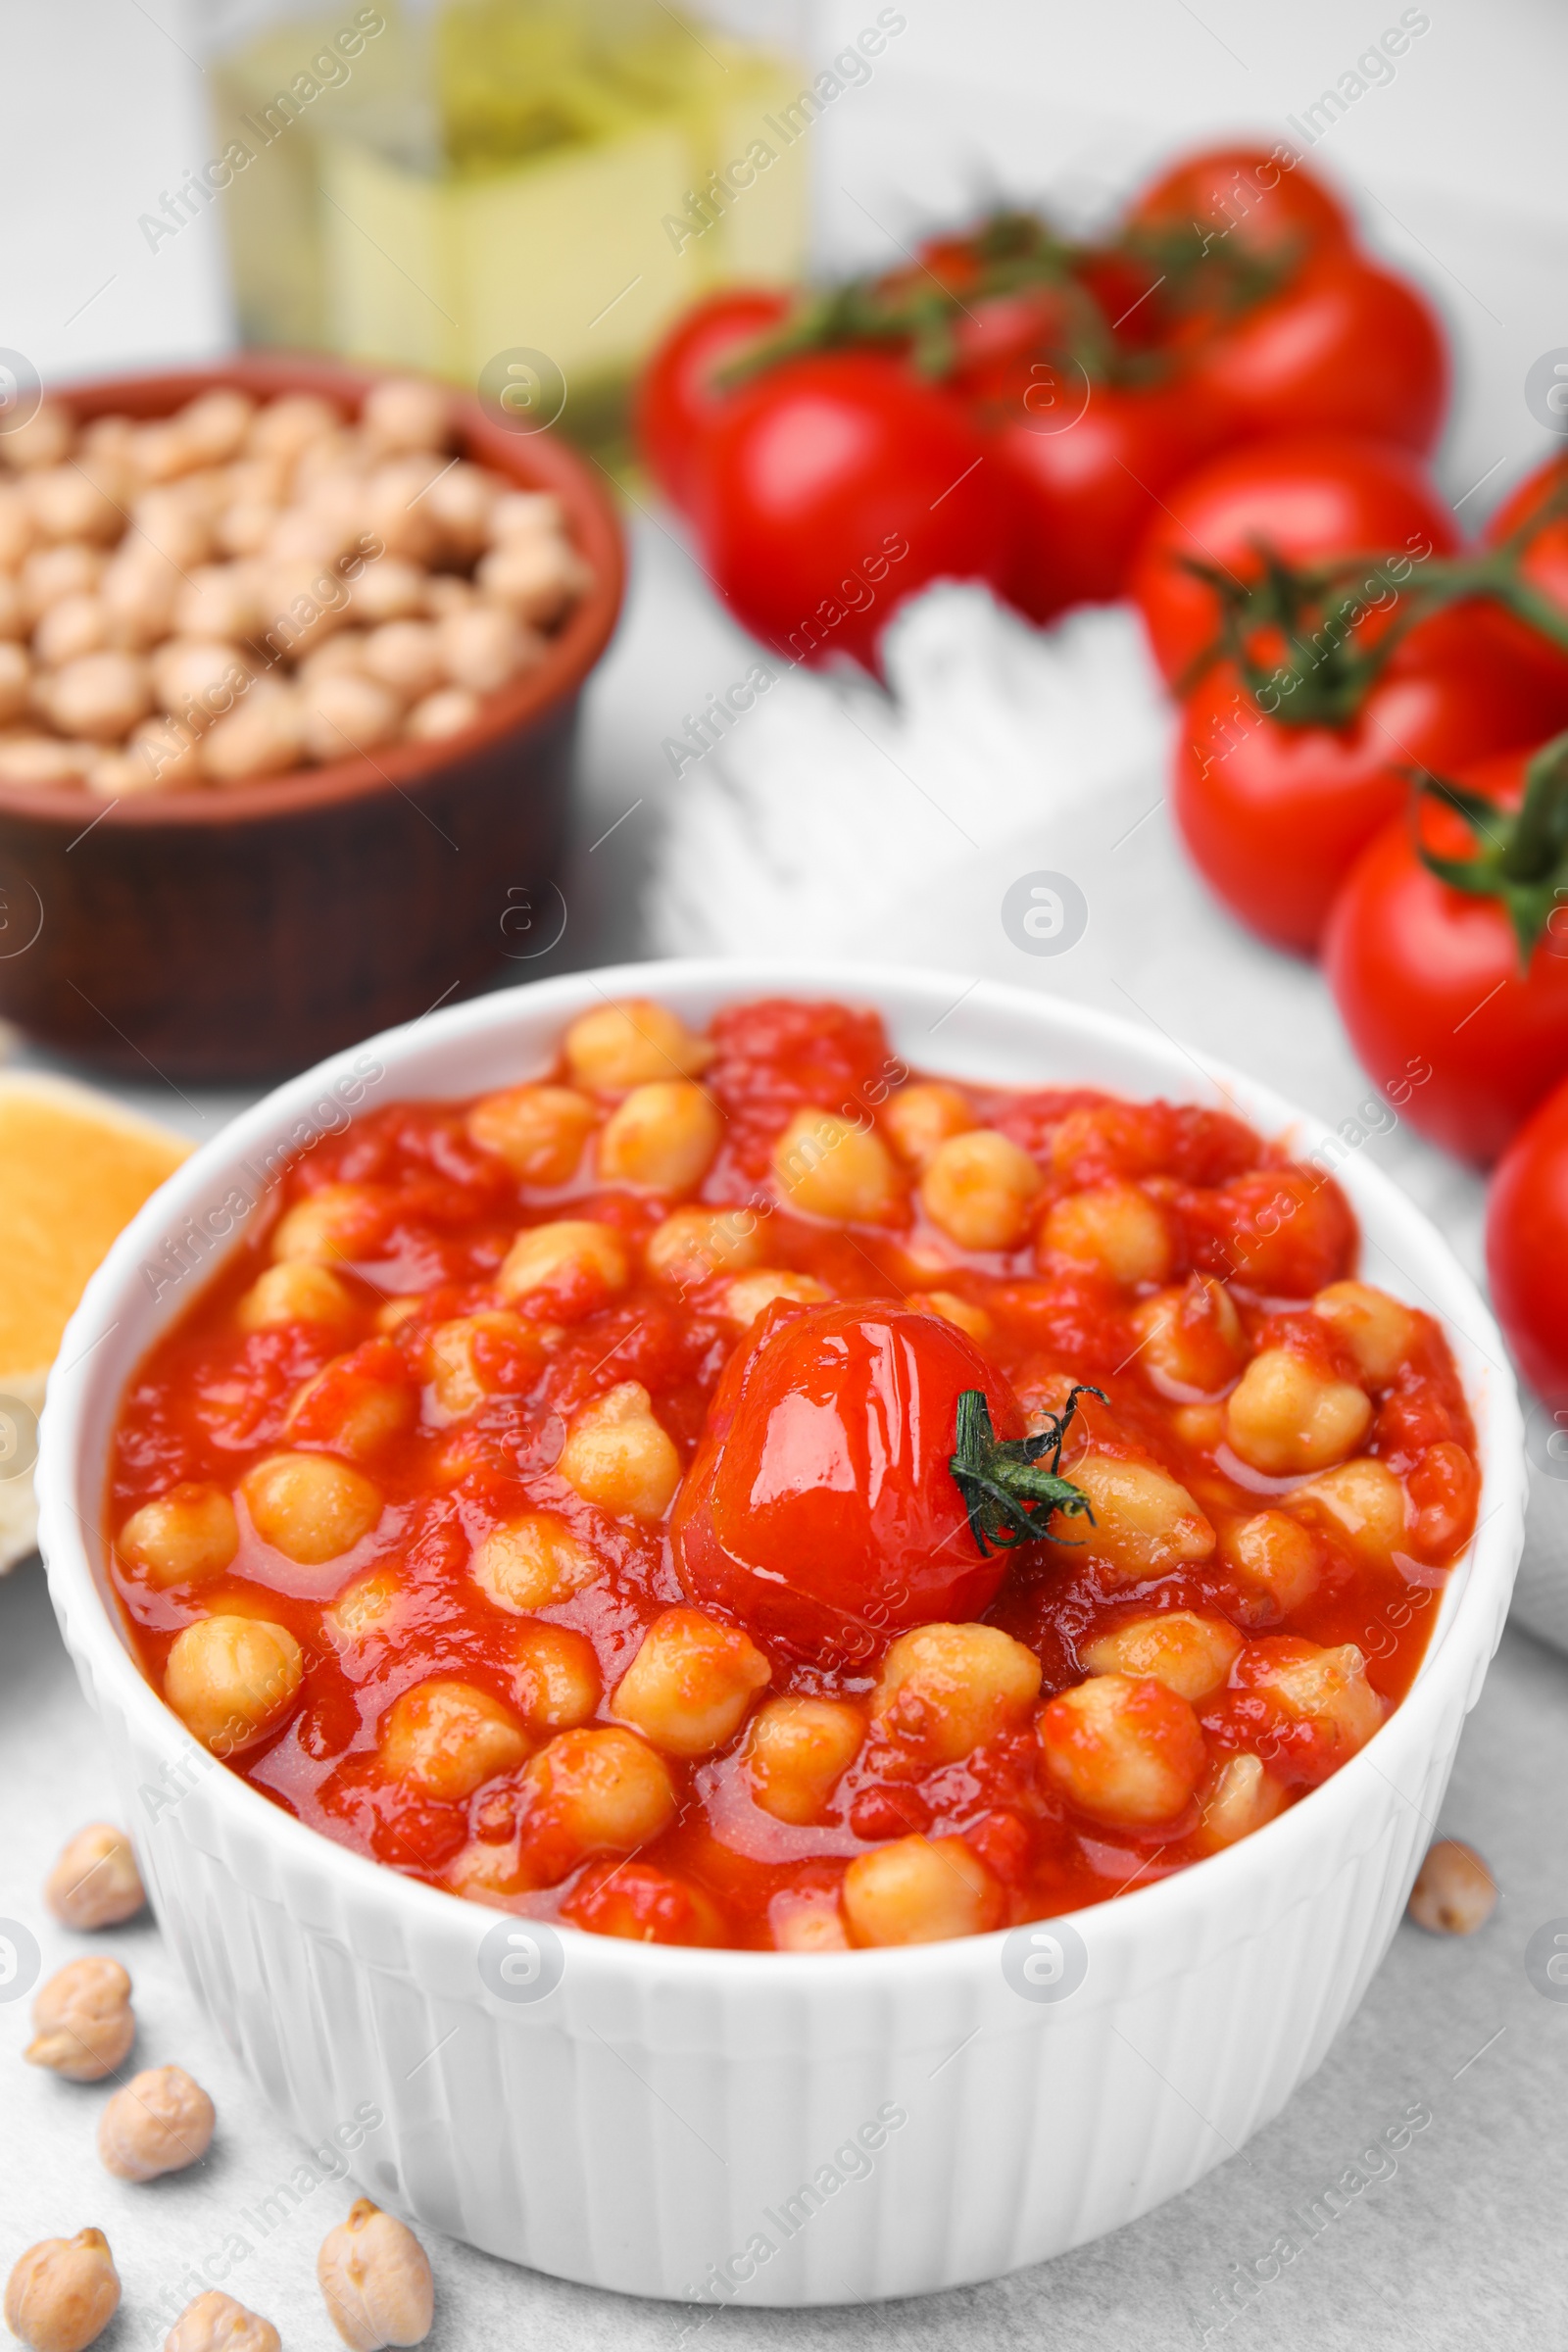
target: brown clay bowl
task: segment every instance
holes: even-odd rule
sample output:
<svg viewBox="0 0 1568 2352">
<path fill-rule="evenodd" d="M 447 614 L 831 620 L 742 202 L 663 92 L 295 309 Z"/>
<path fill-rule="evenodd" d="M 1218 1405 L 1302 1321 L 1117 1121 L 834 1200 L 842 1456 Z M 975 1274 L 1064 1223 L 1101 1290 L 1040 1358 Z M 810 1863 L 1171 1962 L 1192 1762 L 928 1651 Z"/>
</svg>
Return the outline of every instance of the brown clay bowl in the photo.
<svg viewBox="0 0 1568 2352">
<path fill-rule="evenodd" d="M 371 756 L 235 787 L 179 791 L 108 805 L 79 787 L 33 790 L 0 782 L 0 1011 L 38 1042 L 81 1060 L 129 1075 L 230 1082 L 275 1076 L 478 987 L 498 973 L 530 919 L 537 940 L 562 850 L 580 691 L 613 629 L 623 590 L 623 547 L 613 506 L 586 464 L 549 431 L 520 436 L 494 421 L 474 397 L 453 394 L 457 447 L 521 488 L 554 491 L 595 577 L 537 668 L 489 699 L 475 726 L 435 743 L 386 746 Z M 57 395 L 77 416 L 164 416 L 215 384 L 264 397 L 294 390 L 318 393 L 351 416 L 381 372 L 293 356 L 237 358 L 196 369 L 99 380 Z"/>
</svg>

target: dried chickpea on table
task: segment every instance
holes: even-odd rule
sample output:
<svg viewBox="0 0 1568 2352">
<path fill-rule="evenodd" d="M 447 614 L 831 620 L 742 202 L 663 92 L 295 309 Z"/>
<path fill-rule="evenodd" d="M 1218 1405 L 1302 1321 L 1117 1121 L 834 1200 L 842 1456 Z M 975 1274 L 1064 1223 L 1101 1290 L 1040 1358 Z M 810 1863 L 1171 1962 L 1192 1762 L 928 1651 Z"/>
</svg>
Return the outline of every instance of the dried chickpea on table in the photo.
<svg viewBox="0 0 1568 2352">
<path fill-rule="evenodd" d="M 1356 1224 L 1336 1183 L 1221 1111 L 1074 1090 L 1018 1091 L 909 1072 L 870 1010 L 767 999 L 726 1005 L 702 1034 L 654 1002 L 600 1005 L 567 1026 L 555 1065 L 470 1102 L 390 1102 L 310 1148 L 287 1173 L 274 1224 L 254 1236 L 142 1363 L 122 1404 L 106 1505 L 116 1588 L 145 1673 L 199 1740 L 297 1820 L 391 1867 L 486 1903 L 633 1939 L 819 1952 L 974 1934 L 1109 1899 L 1261 1830 L 1363 1748 L 1409 1688 L 1478 1504 L 1476 1440 L 1447 1340 L 1433 1318 L 1356 1277 Z M 1479 1924 L 1482 1904 L 1444 1884 L 1432 1916 Z"/>
<path fill-rule="evenodd" d="M 590 579 L 554 496 L 524 491 L 452 452 L 451 401 L 436 384 L 391 378 L 373 387 L 354 422 L 318 396 L 290 392 L 262 403 L 233 388 L 208 390 L 167 419 L 105 416 L 79 426 L 63 404 L 45 403 L 27 424 L 0 437 L 0 783 L 81 788 L 105 798 L 249 782 L 308 765 L 344 760 L 396 741 L 436 740 L 473 725 L 486 698 L 531 668 Z"/>
</svg>

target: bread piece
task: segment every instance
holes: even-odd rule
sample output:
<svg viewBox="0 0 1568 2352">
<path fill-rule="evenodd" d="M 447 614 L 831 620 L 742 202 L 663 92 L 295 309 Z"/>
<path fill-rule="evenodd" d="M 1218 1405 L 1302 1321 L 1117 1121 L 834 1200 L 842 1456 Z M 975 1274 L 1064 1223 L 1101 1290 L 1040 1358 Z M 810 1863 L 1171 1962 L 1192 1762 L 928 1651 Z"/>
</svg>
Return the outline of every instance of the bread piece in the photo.
<svg viewBox="0 0 1568 2352">
<path fill-rule="evenodd" d="M 46 1381 L 65 1328 L 90 1276 L 122 1227 L 193 1148 L 187 1140 L 138 1116 L 85 1087 L 35 1072 L 0 1072 L 0 1414 L 22 1425 L 0 1436 L 0 1574 L 34 1549 L 37 1517 L 30 1469 L 6 1477 L 11 1462 L 30 1451 L 28 1415 L 42 1410 Z M 20 1416 L 7 1413 L 7 1399 L 25 1409 Z"/>
</svg>

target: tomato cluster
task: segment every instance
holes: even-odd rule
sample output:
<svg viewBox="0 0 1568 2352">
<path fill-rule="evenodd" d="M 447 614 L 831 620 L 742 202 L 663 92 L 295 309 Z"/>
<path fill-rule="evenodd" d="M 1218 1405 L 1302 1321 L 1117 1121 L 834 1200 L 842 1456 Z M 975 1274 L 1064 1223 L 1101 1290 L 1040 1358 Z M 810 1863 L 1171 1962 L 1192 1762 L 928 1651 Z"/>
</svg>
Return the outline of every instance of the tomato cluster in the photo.
<svg viewBox="0 0 1568 2352">
<path fill-rule="evenodd" d="M 1515 1266 L 1510 1220 L 1568 1244 L 1568 458 L 1544 466 L 1511 494 L 1479 541 L 1469 541 L 1424 466 L 1444 419 L 1449 369 L 1441 327 L 1421 296 L 1359 250 L 1348 212 L 1288 146 L 1200 153 L 1146 186 L 1103 241 L 1070 242 L 1036 217 L 1007 213 L 922 245 L 904 269 L 804 299 L 757 289 L 717 295 L 684 318 L 653 359 L 639 391 L 639 445 L 654 475 L 693 523 L 710 576 L 738 618 L 788 661 L 819 665 L 845 654 L 873 668 L 888 614 L 935 577 L 977 578 L 1037 623 L 1080 602 L 1131 597 L 1180 711 L 1170 802 L 1190 856 L 1218 899 L 1272 946 L 1321 958 L 1357 1054 L 1422 1134 L 1487 1167 L 1542 1103 L 1516 1152 L 1563 1165 L 1560 1182 L 1500 1175 L 1493 1220 L 1493 1274 L 1507 1326 L 1536 1383 L 1568 1401 L 1568 1329 Z"/>
</svg>

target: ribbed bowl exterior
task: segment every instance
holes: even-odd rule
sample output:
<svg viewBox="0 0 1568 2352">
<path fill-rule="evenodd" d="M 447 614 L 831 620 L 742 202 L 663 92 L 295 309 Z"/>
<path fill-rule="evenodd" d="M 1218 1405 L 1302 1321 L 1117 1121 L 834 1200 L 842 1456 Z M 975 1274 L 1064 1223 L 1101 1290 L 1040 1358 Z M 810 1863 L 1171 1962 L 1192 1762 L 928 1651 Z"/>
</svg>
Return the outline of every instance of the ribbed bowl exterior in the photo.
<svg viewBox="0 0 1568 2352">
<path fill-rule="evenodd" d="M 277 2110 L 314 2144 L 368 2100 L 387 2118 L 359 2159 L 367 2190 L 488 2251 L 583 2283 L 702 2303 L 821 2304 L 905 2295 L 990 2278 L 1070 2248 L 1134 2219 L 1236 2152 L 1320 2061 L 1383 1957 L 1439 1810 L 1464 1720 L 1500 1633 L 1522 1535 L 1523 1459 L 1517 1406 L 1488 1313 L 1431 1227 L 1373 1170 L 1342 1172 L 1364 1232 L 1366 1272 L 1432 1304 L 1449 1326 L 1483 1438 L 1484 1526 L 1448 1588 L 1417 1685 L 1363 1755 L 1263 1832 L 1193 1869 L 1073 1916 L 1088 1969 L 1065 1998 L 1021 1991 L 1008 1936 L 822 1957 L 669 1950 L 562 1932 L 559 1983 L 509 1989 L 482 1957 L 504 1917 L 400 1877 L 308 1832 L 197 1747 L 129 1658 L 87 1543 L 122 1380 L 172 1312 L 137 1296 L 138 1269 L 178 1213 L 222 1191 L 242 1152 L 284 1132 L 335 1064 L 263 1103 L 165 1187 L 94 1281 L 61 1355 L 72 1369 L 51 1392 L 39 1479 L 53 1594 L 86 1695 L 105 1725 L 154 1906 L 200 1997 Z M 905 1054 L 952 996 L 948 981 L 910 974 L 672 964 L 570 978 L 464 1007 L 374 1043 L 401 1095 L 465 1093 L 537 1070 L 563 1021 L 603 995 L 655 994 L 695 1017 L 726 999 L 768 992 L 843 996 L 881 1006 Z M 1120 1092 L 1201 1097 L 1187 1057 L 1139 1031 L 1012 991 L 984 990 L 929 1060 L 974 1076 L 1074 1083 L 1089 1069 Z M 1257 1088 L 1221 1072 L 1224 1100 L 1308 1151 L 1324 1132 Z"/>
</svg>

